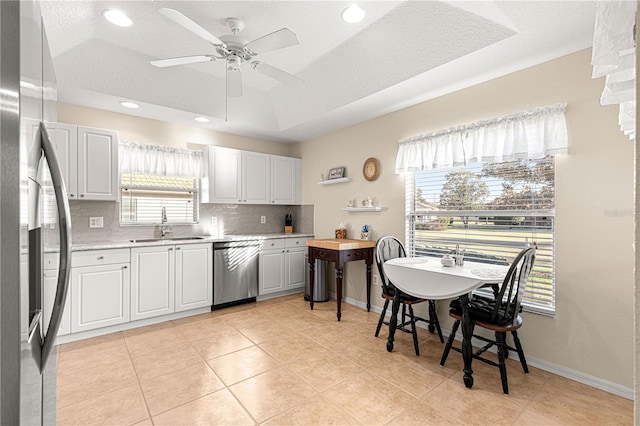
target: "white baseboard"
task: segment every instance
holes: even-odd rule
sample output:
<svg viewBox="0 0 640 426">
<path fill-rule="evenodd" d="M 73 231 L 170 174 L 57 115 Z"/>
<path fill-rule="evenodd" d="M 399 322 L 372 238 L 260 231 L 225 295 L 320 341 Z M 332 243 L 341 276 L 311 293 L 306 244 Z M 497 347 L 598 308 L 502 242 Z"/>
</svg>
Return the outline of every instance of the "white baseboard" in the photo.
<svg viewBox="0 0 640 426">
<path fill-rule="evenodd" d="M 632 400 L 634 399 L 634 390 L 631 388 L 614 383 L 607 380 L 543 360 L 526 356 L 527 364 L 548 372 L 573 380 L 604 391 Z M 344 302 L 366 310 L 366 303 L 347 297 Z M 486 343 L 473 338 L 472 344 L 480 348 Z M 383 312 L 380 307 L 372 305 L 370 310 L 377 313 Z M 442 332 L 445 340 L 450 333 L 449 329 L 442 328 Z M 419 321 L 415 326 L 426 329 L 427 325 Z M 456 340 L 461 341 L 463 336 L 460 331 L 456 335 Z M 509 357 L 518 360 L 517 354 L 511 352 Z M 335 299 L 335 293 L 330 293 L 331 298 Z M 386 316 L 390 317 L 390 307 Z M 495 352 L 495 348 L 491 348 L 490 351 Z"/>
</svg>

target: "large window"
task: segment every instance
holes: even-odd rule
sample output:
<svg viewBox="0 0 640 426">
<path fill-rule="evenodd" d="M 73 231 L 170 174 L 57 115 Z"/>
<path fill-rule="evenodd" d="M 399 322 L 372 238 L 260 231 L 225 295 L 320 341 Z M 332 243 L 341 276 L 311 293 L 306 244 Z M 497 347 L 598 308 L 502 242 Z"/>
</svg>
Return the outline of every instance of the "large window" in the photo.
<svg viewBox="0 0 640 426">
<path fill-rule="evenodd" d="M 555 309 L 554 268 L 554 157 L 548 156 L 541 159 L 528 161 L 524 160 L 498 163 L 477 163 L 456 167 L 422 170 L 407 174 L 406 186 L 407 204 L 407 248 L 412 256 L 440 256 L 453 250 L 458 246 L 465 251 L 465 259 L 500 264 L 510 264 L 520 250 L 529 245 L 537 249 L 535 262 L 523 300 L 524 309 L 552 315 Z"/>
<path fill-rule="evenodd" d="M 163 206 L 166 212 L 167 224 L 192 224 L 198 222 L 198 179 L 194 178 L 167 176 L 121 173 L 121 211 L 120 224 L 136 224 L 153 225 L 161 223 Z"/>
</svg>

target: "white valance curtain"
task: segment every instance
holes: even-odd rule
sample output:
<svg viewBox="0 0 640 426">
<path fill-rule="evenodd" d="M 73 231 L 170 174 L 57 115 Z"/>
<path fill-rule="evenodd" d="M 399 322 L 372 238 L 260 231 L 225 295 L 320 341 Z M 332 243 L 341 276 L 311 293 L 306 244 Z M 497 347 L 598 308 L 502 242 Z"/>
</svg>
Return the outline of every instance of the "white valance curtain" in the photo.
<svg viewBox="0 0 640 426">
<path fill-rule="evenodd" d="M 119 165 L 121 173 L 142 174 L 202 178 L 203 170 L 202 157 L 202 151 L 194 151 L 185 149 L 143 144 L 127 141 L 121 141 L 119 144 Z"/>
<path fill-rule="evenodd" d="M 567 104 L 556 104 L 507 116 L 460 126 L 442 131 L 413 137 L 400 140 L 396 160 L 395 173 L 410 172 L 427 169 L 449 167 L 476 162 L 499 162 L 520 159 L 536 159 L 551 155 L 568 153 L 568 138 L 564 112 Z"/>
<path fill-rule="evenodd" d="M 602 105 L 619 104 L 619 124 L 621 129 L 631 140 L 635 140 L 635 65 L 634 28 L 637 5 L 636 1 L 620 1 L 608 0 L 606 1 L 598 1 L 597 8 L 592 52 L 593 78 L 605 77 L 605 85 L 600 101 Z"/>
</svg>

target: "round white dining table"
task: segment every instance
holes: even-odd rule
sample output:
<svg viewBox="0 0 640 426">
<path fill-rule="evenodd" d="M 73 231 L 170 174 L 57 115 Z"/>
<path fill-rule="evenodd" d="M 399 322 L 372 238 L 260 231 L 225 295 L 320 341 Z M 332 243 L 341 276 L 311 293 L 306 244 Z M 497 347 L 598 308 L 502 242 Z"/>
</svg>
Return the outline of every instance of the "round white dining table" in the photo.
<svg viewBox="0 0 640 426">
<path fill-rule="evenodd" d="M 482 286 L 501 283 L 508 272 L 509 266 L 467 261 L 462 265 L 443 266 L 437 257 L 401 257 L 386 261 L 383 265 L 384 273 L 392 284 L 403 292 L 412 296 L 431 300 L 448 299 L 457 297 L 461 300 L 462 314 L 461 324 L 463 337 L 462 350 L 464 365 L 464 382 L 467 387 L 472 387 L 473 381 L 471 365 L 472 357 L 472 348 L 471 341 L 473 330 L 468 310 L 469 304 L 469 294 L 474 290 Z M 389 335 L 387 343 L 387 350 L 392 352 L 395 332 L 397 325 L 397 315 L 400 303 L 399 292 L 395 294 L 389 326 Z"/>
</svg>

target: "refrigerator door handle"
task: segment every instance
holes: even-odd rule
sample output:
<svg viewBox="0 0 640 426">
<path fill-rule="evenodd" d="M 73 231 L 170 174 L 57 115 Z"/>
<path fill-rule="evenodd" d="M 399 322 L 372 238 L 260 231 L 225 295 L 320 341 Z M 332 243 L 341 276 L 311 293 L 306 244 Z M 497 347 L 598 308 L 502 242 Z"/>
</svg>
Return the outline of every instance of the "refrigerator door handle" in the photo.
<svg viewBox="0 0 640 426">
<path fill-rule="evenodd" d="M 71 251 L 71 234 L 70 211 L 63 175 L 47 130 L 45 125 L 41 121 L 39 128 L 40 141 L 44 156 L 48 163 L 56 200 L 59 228 L 60 252 L 57 285 L 50 322 L 42 343 L 42 350 L 40 370 L 43 371 L 51 353 L 60 324 L 69 286 Z"/>
</svg>

